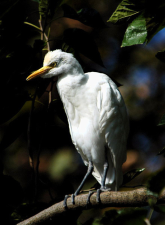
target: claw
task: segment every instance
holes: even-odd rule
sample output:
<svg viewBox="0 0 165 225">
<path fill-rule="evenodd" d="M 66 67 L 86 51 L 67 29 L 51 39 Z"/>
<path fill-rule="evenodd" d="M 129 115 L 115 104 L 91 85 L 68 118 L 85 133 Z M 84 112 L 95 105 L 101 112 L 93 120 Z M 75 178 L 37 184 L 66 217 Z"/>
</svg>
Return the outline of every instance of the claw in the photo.
<svg viewBox="0 0 165 225">
<path fill-rule="evenodd" d="M 100 204 L 101 203 L 100 198 L 101 189 L 97 189 L 96 202 Z"/>
<path fill-rule="evenodd" d="M 102 192 L 109 191 L 112 189 L 110 188 L 102 187 L 99 189 L 97 189 L 96 202 L 100 204 L 101 202 L 100 197 L 100 193 Z"/>
<path fill-rule="evenodd" d="M 89 191 L 88 198 L 87 196 L 86 208 L 88 208 L 90 204 L 90 199 L 91 195 L 95 192 L 91 191 Z"/>
<path fill-rule="evenodd" d="M 70 196 L 69 195 L 65 195 L 65 197 L 63 203 L 64 208 L 67 209 L 67 200 Z"/>
<path fill-rule="evenodd" d="M 75 203 L 75 194 L 72 194 L 71 199 L 73 206 Z"/>
</svg>

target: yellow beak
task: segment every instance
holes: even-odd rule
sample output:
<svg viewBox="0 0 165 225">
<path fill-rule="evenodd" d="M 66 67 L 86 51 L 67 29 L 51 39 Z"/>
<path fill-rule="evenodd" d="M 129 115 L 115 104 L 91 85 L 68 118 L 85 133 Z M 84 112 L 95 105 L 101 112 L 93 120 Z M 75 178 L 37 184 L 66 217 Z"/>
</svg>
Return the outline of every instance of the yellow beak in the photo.
<svg viewBox="0 0 165 225">
<path fill-rule="evenodd" d="M 49 71 L 49 70 L 53 68 L 54 67 L 49 66 L 45 66 L 43 67 L 38 70 L 34 72 L 25 79 L 28 81 L 35 78 L 40 76 L 44 74 Z"/>
</svg>

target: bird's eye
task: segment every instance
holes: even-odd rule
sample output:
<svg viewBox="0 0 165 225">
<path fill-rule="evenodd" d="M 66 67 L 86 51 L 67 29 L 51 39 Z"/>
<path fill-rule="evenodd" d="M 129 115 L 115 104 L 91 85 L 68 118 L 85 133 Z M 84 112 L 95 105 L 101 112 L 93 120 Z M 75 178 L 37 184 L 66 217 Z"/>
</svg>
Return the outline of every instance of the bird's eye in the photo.
<svg viewBox="0 0 165 225">
<path fill-rule="evenodd" d="M 57 66 L 57 62 L 54 62 L 49 65 L 52 67 L 56 67 Z"/>
</svg>

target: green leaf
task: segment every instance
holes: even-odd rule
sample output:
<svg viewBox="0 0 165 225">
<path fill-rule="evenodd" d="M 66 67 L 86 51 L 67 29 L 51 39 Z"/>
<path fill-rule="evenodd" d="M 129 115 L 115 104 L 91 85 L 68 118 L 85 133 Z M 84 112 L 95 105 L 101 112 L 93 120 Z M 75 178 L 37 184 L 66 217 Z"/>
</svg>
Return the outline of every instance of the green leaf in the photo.
<svg viewBox="0 0 165 225">
<path fill-rule="evenodd" d="M 147 0 L 138 0 L 140 1 L 132 0 L 123 0 L 118 6 L 117 8 L 109 20 L 109 22 L 118 23 L 122 21 L 127 23 L 133 19 L 134 19 L 132 23 L 128 25 L 128 27 L 126 31 L 122 45 L 123 46 L 128 46 L 136 44 L 147 43 L 152 39 L 154 35 L 160 31 L 161 29 L 165 28 L 165 16 L 164 18 L 165 5 L 164 1 L 160 0 L 158 0 L 155 5 L 155 1 L 150 1 L 149 5 Z"/>
<path fill-rule="evenodd" d="M 104 67 L 101 57 L 96 44 L 94 41 L 94 40 L 90 34 L 80 29 L 67 29 L 66 31 L 65 29 L 63 41 L 76 50 L 77 52 L 82 53 L 82 54 L 90 59 L 103 67 Z"/>
<path fill-rule="evenodd" d="M 128 172 L 123 175 L 123 184 L 121 185 L 123 185 L 129 182 L 136 177 L 142 173 L 145 169 L 146 168 L 143 168 L 139 169 L 134 169 Z"/>
<path fill-rule="evenodd" d="M 165 168 L 161 170 L 157 172 L 156 172 L 148 179 L 147 183 L 147 187 L 149 190 L 150 191 L 157 195 L 159 195 L 164 187 L 165 187 Z"/>
<path fill-rule="evenodd" d="M 128 21 L 128 19 L 132 16 L 136 15 L 137 14 L 141 11 L 142 7 L 143 3 L 142 5 L 143 1 L 142 0 L 137 1 L 133 0 L 123 0 L 118 6 L 112 15 L 107 22 L 117 23 Z"/>
<path fill-rule="evenodd" d="M 161 119 L 158 125 L 158 126 L 165 125 L 165 114 L 164 114 Z"/>
<path fill-rule="evenodd" d="M 137 44 L 143 44 L 145 42 L 147 35 L 146 21 L 144 16 L 145 15 L 141 14 L 135 19 L 134 19 L 132 23 L 128 26 L 123 39 L 122 43 L 122 47 L 129 46 Z"/>
</svg>

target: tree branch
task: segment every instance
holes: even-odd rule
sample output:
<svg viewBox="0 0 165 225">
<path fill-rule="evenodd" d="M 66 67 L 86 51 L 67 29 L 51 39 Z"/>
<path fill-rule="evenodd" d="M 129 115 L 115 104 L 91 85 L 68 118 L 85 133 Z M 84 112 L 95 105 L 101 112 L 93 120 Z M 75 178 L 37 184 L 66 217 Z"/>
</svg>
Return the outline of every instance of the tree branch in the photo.
<svg viewBox="0 0 165 225">
<path fill-rule="evenodd" d="M 90 207 L 93 208 L 98 208 L 101 206 L 102 208 L 111 207 L 138 207 L 147 206 L 148 204 L 148 200 L 151 199 L 158 204 L 162 204 L 165 203 L 165 191 L 163 191 L 161 195 L 157 198 L 150 193 L 147 193 L 147 189 L 145 188 L 138 188 L 140 189 L 131 190 L 131 191 L 103 192 L 100 194 L 101 204 L 100 206 L 96 201 L 96 193 L 93 194 L 90 199 L 91 204 Z M 66 210 L 63 206 L 63 201 L 59 202 L 44 210 L 30 218 L 17 224 L 18 225 L 34 225 L 39 224 L 47 220 L 50 220 L 51 218 L 61 214 L 61 216 L 65 214 L 69 210 L 82 210 L 86 209 L 86 203 L 88 195 L 89 194 L 84 194 L 76 196 L 75 201 L 75 205 L 72 205 L 70 197 L 67 201 L 68 209 Z"/>
</svg>

